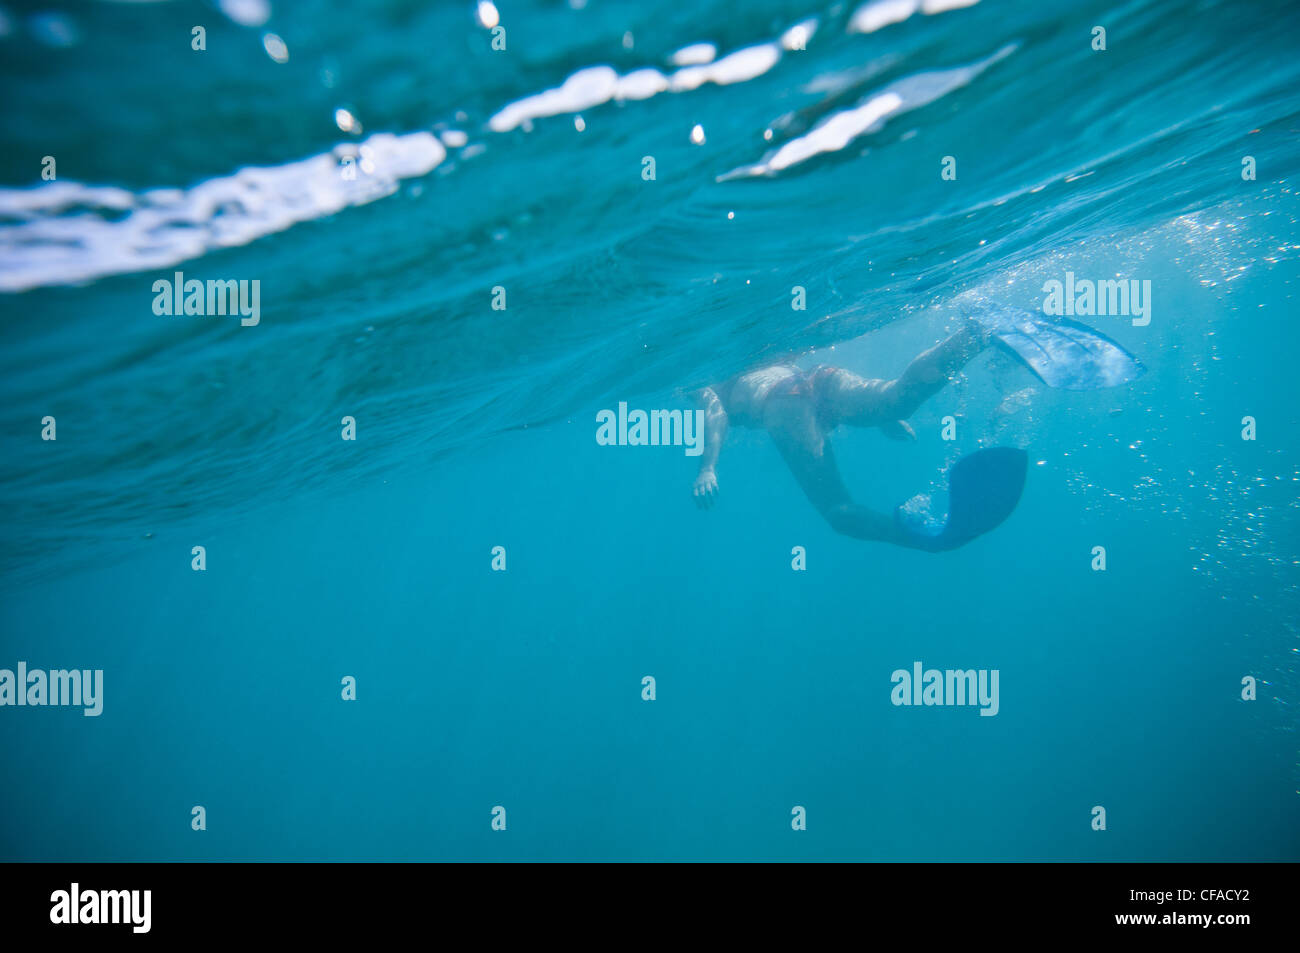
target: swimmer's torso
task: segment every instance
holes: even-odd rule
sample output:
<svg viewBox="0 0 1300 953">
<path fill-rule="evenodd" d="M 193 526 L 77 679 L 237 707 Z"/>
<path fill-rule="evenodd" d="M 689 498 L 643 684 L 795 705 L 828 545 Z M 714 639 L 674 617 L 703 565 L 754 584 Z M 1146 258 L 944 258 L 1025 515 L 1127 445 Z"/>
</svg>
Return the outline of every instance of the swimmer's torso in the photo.
<svg viewBox="0 0 1300 953">
<path fill-rule="evenodd" d="M 762 427 L 764 402 L 774 393 L 791 392 L 802 385 L 805 374 L 793 365 L 774 365 L 755 370 L 732 379 L 716 390 L 729 420 L 734 425 L 744 427 Z"/>
</svg>

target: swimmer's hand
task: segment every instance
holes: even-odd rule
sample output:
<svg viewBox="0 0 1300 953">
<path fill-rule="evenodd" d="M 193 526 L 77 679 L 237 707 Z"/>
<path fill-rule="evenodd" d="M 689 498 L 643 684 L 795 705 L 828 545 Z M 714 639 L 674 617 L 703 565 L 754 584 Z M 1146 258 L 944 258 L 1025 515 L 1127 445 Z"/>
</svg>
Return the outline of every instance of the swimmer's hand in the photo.
<svg viewBox="0 0 1300 953">
<path fill-rule="evenodd" d="M 697 506 L 703 509 L 711 508 L 716 500 L 718 489 L 718 482 L 714 468 L 705 466 L 701 468 L 694 482 L 693 493 Z"/>
</svg>

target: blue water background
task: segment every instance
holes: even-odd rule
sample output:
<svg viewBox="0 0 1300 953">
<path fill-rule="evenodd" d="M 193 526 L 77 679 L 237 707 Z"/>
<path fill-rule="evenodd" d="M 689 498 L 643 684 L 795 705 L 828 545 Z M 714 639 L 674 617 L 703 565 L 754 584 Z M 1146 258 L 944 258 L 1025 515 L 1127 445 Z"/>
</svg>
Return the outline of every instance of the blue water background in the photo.
<svg viewBox="0 0 1300 953">
<path fill-rule="evenodd" d="M 192 259 L 0 294 L 0 666 L 103 668 L 105 714 L 53 709 L 0 709 L 0 857 L 7 859 L 609 859 L 1294 860 L 1300 857 L 1296 707 L 1300 552 L 1296 198 L 1300 16 L 1289 3 L 983 3 L 849 34 L 850 4 L 503 3 L 509 48 L 495 53 L 470 4 L 277 2 L 263 27 L 242 27 L 208 4 L 93 4 L 71 11 L 75 43 L 40 42 L 43 8 L 6 6 L 0 183 L 38 189 L 41 156 L 58 156 L 60 178 L 127 189 L 188 188 L 247 166 L 278 166 L 378 132 L 465 129 L 470 146 L 382 198 Z M 855 498 L 884 507 L 937 484 L 944 464 L 983 445 L 1025 446 L 1032 466 L 1023 502 L 1005 526 L 955 553 L 927 555 L 839 538 L 815 515 L 763 434 L 736 431 L 721 456 L 719 506 L 702 514 L 689 497 L 693 461 L 678 448 L 597 447 L 594 414 L 603 407 L 684 407 L 685 390 L 784 353 L 888 377 L 950 329 L 970 295 L 1038 308 L 1043 281 L 1067 272 L 1153 281 L 1152 324 L 1093 318 L 1149 367 L 1139 382 L 1110 392 L 1052 392 L 1003 356 L 987 353 L 913 418 L 917 444 L 895 444 L 874 431 L 836 433 L 836 453 Z M 494 133 L 489 117 L 589 66 L 660 67 L 679 46 L 709 40 L 724 54 L 768 41 L 811 16 L 817 33 L 758 78 L 579 110 Z M 767 178 L 716 180 L 898 80 L 982 61 L 1011 48 L 977 76 L 839 149 Z M 999 669 L 1001 712 L 891 706 L 890 672 L 919 660 L 932 667 Z M 153 315 L 151 283 L 178 270 L 188 277 L 261 279 L 262 323 Z M 288 44 L 288 64 L 266 56 L 267 30 Z M 189 50 L 191 24 L 208 23 L 208 51 Z M 338 129 L 341 106 L 365 124 L 357 137 Z M 43 415 L 58 418 L 58 441 L 38 439 Z M 1245 675 L 1261 679 L 1258 701 L 1239 699 Z M 357 417 L 358 441 L 338 439 L 343 415 Z M 1093 25 L 1108 25 L 1108 50 L 1090 49 Z M 946 414 L 959 417 L 957 442 L 939 439 Z M 808 311 L 790 310 L 791 286 L 807 288 Z M 340 701 L 341 676 L 357 678 L 358 700 Z M 207 572 L 190 571 L 193 545 L 207 547 Z M 807 547 L 808 571 L 791 571 L 791 547 Z M 191 806 L 206 806 L 208 830 L 190 830 Z M 807 807 L 808 830 L 790 830 L 792 806 Z M 508 571 L 489 570 L 495 545 L 507 547 Z M 958 158 L 956 182 L 939 177 L 943 155 Z M 1107 807 L 1108 830 L 1090 829 L 1092 806 Z M 508 831 L 490 829 L 493 806 L 507 807 Z M 1089 569 L 1095 545 L 1107 547 L 1107 572 Z M 1239 438 L 1244 415 L 1258 419 L 1257 441 Z M 509 289 L 505 312 L 488 306 L 495 285 Z M 1256 157 L 1258 180 L 1240 177 L 1243 155 Z M 657 700 L 640 699 L 644 675 L 657 678 Z"/>
</svg>

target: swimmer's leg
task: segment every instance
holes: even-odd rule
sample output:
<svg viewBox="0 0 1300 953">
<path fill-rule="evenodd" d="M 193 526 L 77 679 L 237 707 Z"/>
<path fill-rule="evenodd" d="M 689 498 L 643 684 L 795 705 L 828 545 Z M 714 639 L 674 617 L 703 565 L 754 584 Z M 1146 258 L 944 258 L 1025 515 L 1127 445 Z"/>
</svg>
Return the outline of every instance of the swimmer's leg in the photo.
<svg viewBox="0 0 1300 953">
<path fill-rule="evenodd" d="M 949 511 L 942 521 L 919 524 L 896 507 L 884 513 L 853 502 L 839 472 L 830 444 L 818 424 L 814 407 L 808 400 L 779 398 L 769 402 L 768 429 L 778 449 L 807 498 L 836 532 L 856 539 L 885 542 L 933 553 L 957 548 L 999 526 L 1017 506 L 1025 480 L 1028 459 L 1024 451 L 1005 447 L 981 450 L 958 460 L 949 473 Z"/>
<path fill-rule="evenodd" d="M 806 401 L 778 398 L 769 402 L 780 415 L 783 410 L 785 417 L 770 420 L 768 429 L 779 451 L 807 498 L 836 532 L 858 539 L 912 546 L 914 542 L 899 525 L 893 513 L 881 513 L 853 502 L 841 476 L 830 444 L 818 427 L 812 407 Z"/>
<path fill-rule="evenodd" d="M 886 381 L 865 379 L 841 368 L 820 368 L 813 373 L 814 394 L 828 427 L 840 424 L 867 427 L 890 426 L 909 417 L 929 398 L 940 391 L 988 342 L 988 335 L 973 322 L 967 322 L 959 331 L 917 356 L 898 378 Z"/>
</svg>

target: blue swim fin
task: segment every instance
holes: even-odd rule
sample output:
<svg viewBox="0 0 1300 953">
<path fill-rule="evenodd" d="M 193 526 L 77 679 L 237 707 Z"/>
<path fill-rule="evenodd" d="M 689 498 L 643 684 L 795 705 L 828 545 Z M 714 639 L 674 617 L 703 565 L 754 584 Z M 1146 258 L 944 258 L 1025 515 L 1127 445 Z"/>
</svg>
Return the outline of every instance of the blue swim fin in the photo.
<svg viewBox="0 0 1300 953">
<path fill-rule="evenodd" d="M 1030 311 L 984 304 L 970 314 L 1004 349 L 1016 357 L 1050 387 L 1074 390 L 1090 390 L 1121 385 L 1137 379 L 1147 370 L 1137 358 L 1114 341 L 1087 325 L 1061 318 L 1047 319 Z"/>
<path fill-rule="evenodd" d="M 931 520 L 909 513 L 902 505 L 895 510 L 896 523 L 905 545 L 934 552 L 954 549 L 991 530 L 1003 522 L 1015 508 L 1021 496 L 1027 471 L 1027 454 L 1022 450 L 1006 446 L 977 451 L 958 460 L 949 471 L 949 512 L 944 520 Z"/>
</svg>

